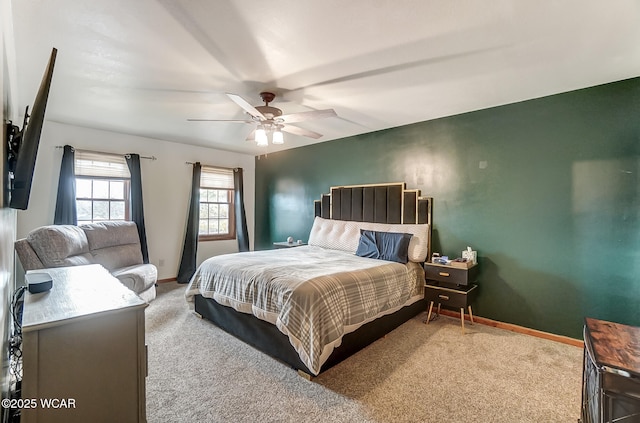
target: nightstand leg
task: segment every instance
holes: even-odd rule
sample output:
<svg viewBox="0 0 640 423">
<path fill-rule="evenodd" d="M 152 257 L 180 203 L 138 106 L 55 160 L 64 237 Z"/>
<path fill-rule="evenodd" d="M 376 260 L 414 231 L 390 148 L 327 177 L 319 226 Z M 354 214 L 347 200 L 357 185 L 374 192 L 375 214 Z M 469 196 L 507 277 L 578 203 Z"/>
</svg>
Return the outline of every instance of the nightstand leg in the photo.
<svg viewBox="0 0 640 423">
<path fill-rule="evenodd" d="M 433 301 L 431 301 L 430 304 L 427 318 L 425 322 L 425 324 L 428 324 L 431 318 L 431 316 L 433 305 Z"/>
<path fill-rule="evenodd" d="M 461 320 L 462 334 L 464 334 L 464 308 L 461 308 Z"/>
<path fill-rule="evenodd" d="M 468 306 L 468 307 L 470 319 L 471 324 L 475 323 L 474 322 L 473 318 L 472 309 L 471 305 Z"/>
</svg>

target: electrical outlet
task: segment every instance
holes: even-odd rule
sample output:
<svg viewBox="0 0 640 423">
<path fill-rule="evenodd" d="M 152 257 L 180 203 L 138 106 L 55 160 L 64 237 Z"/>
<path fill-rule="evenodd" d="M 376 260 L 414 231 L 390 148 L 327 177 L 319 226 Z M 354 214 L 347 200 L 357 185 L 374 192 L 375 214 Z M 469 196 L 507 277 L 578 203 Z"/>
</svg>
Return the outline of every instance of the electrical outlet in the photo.
<svg viewBox="0 0 640 423">
<path fill-rule="evenodd" d="M 164 259 L 160 259 L 158 263 L 159 267 L 163 267 L 165 265 L 165 261 Z"/>
</svg>

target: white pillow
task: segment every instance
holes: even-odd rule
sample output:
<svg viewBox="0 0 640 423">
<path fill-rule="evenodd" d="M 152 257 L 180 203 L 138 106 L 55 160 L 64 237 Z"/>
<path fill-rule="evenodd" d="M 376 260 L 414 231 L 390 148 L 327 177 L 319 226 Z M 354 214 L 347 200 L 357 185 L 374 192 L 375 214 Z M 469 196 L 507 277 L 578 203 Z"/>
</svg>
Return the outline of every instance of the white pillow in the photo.
<svg viewBox="0 0 640 423">
<path fill-rule="evenodd" d="M 382 232 L 390 232 L 409 233 L 413 235 L 408 248 L 408 257 L 410 261 L 417 262 L 425 262 L 428 252 L 428 244 L 429 224 L 393 224 L 362 222 L 325 219 L 320 217 L 316 217 L 309 236 L 308 244 L 325 248 L 346 251 L 355 254 L 360 238 L 360 229 L 370 230 Z"/>
</svg>

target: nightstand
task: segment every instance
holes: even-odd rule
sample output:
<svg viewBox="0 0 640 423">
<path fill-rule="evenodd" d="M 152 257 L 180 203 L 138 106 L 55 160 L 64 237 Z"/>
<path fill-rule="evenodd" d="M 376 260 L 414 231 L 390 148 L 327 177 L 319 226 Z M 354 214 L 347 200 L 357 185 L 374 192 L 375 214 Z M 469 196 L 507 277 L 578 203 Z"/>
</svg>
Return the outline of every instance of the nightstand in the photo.
<svg viewBox="0 0 640 423">
<path fill-rule="evenodd" d="M 470 321 L 473 325 L 473 317 L 471 304 L 474 300 L 477 294 L 477 280 L 478 268 L 477 263 L 468 268 L 462 268 L 432 263 L 424 263 L 425 275 L 425 300 L 430 301 L 427 319 L 424 323 L 429 324 L 433 310 L 433 305 L 437 302 L 438 306 L 436 315 L 439 314 L 441 305 L 450 308 L 460 309 L 462 332 L 464 334 L 464 326 L 465 310 L 468 310 Z"/>
<path fill-rule="evenodd" d="M 275 242 L 274 241 L 273 246 L 278 249 L 281 248 L 290 248 L 302 246 L 307 245 L 306 243 L 302 243 L 292 242 L 291 243 L 284 241 L 286 242 Z"/>
</svg>

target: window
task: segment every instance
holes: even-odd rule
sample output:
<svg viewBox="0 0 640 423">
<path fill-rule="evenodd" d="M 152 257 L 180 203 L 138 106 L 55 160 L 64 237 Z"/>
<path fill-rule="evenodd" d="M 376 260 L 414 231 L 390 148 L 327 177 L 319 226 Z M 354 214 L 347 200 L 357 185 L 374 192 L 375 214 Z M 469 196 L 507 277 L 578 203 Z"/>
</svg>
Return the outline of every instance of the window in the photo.
<svg viewBox="0 0 640 423">
<path fill-rule="evenodd" d="M 200 184 L 199 234 L 199 241 L 231 239 L 235 239 L 236 235 L 233 207 L 234 192 L 233 169 L 218 168 L 206 166 L 202 166 Z"/>
<path fill-rule="evenodd" d="M 76 203 L 78 224 L 89 223 L 110 220 L 129 220 L 130 174 L 124 156 L 76 150 L 75 155 L 76 197 Z"/>
</svg>

